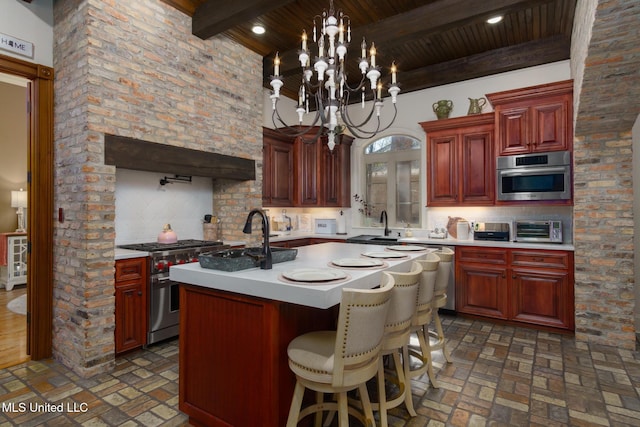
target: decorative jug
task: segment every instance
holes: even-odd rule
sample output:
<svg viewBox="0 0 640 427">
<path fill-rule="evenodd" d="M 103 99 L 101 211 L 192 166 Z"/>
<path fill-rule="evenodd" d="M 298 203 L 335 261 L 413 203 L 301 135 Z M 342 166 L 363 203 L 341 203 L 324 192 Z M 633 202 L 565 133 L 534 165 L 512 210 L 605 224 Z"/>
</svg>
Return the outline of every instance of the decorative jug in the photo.
<svg viewBox="0 0 640 427">
<path fill-rule="evenodd" d="M 433 104 L 433 111 L 435 112 L 438 119 L 447 119 L 450 113 L 453 108 L 453 102 L 450 100 L 439 100 Z"/>
<path fill-rule="evenodd" d="M 477 99 L 468 98 L 470 102 L 469 110 L 468 111 L 468 115 L 476 114 L 480 114 L 482 112 L 482 108 L 486 103 L 486 99 L 482 97 Z"/>
</svg>

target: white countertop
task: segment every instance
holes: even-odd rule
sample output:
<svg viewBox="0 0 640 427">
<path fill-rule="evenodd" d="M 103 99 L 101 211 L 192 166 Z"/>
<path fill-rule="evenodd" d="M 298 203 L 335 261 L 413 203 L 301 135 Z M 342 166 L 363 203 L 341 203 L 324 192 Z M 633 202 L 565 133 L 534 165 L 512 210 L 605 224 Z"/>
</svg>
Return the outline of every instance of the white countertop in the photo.
<svg viewBox="0 0 640 427">
<path fill-rule="evenodd" d="M 575 247 L 571 244 L 543 243 L 531 243 L 508 241 L 486 241 L 469 239 L 465 240 L 459 240 L 454 238 L 438 239 L 429 238 L 424 236 L 416 237 L 398 237 L 398 243 L 417 244 L 423 244 L 443 246 L 456 246 L 460 245 L 469 246 L 494 247 L 534 249 L 559 250 L 566 250 L 573 251 Z M 362 235 L 378 235 L 382 236 L 382 230 L 375 230 L 353 233 L 348 235 L 328 234 L 320 234 L 309 232 L 298 232 L 294 231 L 289 234 L 285 234 L 281 232 L 276 236 L 270 237 L 270 242 L 280 242 L 290 240 L 308 238 L 345 239 Z"/>
<path fill-rule="evenodd" d="M 298 248 L 297 258 L 292 261 L 274 264 L 272 270 L 264 270 L 257 268 L 248 269 L 235 272 L 228 272 L 203 268 L 197 263 L 175 266 L 170 267 L 170 279 L 180 282 L 220 290 L 325 309 L 340 303 L 342 288 L 369 289 L 379 285 L 382 269 L 342 269 L 350 276 L 349 280 L 333 284 L 294 284 L 282 281 L 279 277 L 283 272 L 298 268 L 329 268 L 328 263 L 333 260 L 344 258 L 359 258 L 363 252 L 375 252 L 386 251 L 385 246 L 362 244 L 351 244 L 332 242 L 302 247 Z M 425 251 L 414 252 L 406 251 L 408 257 L 398 260 L 384 259 L 389 266 L 386 270 L 393 271 L 408 271 L 412 259 L 424 256 Z"/>
<path fill-rule="evenodd" d="M 119 248 L 115 247 L 115 260 L 129 259 L 134 258 L 146 257 L 149 256 L 149 253 L 144 251 L 132 250 Z"/>
</svg>

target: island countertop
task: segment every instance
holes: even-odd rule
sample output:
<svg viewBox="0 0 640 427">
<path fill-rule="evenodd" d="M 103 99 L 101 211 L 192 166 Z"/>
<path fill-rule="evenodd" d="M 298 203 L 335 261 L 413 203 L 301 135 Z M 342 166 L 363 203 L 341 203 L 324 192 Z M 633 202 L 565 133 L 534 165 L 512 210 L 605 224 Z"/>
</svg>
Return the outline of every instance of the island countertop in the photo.
<svg viewBox="0 0 640 427">
<path fill-rule="evenodd" d="M 198 263 L 172 266 L 170 270 L 170 278 L 175 281 L 207 288 L 232 292 L 245 295 L 325 309 L 340 303 L 342 288 L 370 289 L 380 284 L 381 271 L 408 271 L 409 265 L 413 259 L 421 257 L 431 250 L 392 252 L 406 254 L 405 258 L 381 260 L 389 265 L 378 269 L 338 269 L 348 274 L 348 280 L 332 283 L 295 284 L 281 279 L 282 272 L 300 268 L 335 268 L 329 266 L 332 260 L 347 258 L 360 258 L 364 252 L 380 252 L 389 251 L 388 246 L 331 242 L 297 248 L 298 252 L 296 260 L 273 264 L 271 271 L 254 268 L 232 272 L 202 268 Z"/>
</svg>

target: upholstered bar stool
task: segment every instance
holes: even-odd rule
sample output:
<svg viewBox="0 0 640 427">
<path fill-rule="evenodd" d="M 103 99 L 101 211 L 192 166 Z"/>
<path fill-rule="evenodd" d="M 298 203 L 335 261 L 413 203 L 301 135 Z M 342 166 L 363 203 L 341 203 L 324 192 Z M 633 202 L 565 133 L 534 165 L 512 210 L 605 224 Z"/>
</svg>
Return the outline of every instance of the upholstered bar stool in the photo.
<svg viewBox="0 0 640 427">
<path fill-rule="evenodd" d="M 433 305 L 433 316 L 436 329 L 435 333 L 431 330 L 430 335 L 436 339 L 435 343 L 431 344 L 432 351 L 442 350 L 444 356 L 447 362 L 451 363 L 452 361 L 446 347 L 446 341 L 444 335 L 441 321 L 438 310 L 439 308 L 444 307 L 447 301 L 447 285 L 449 281 L 453 259 L 455 252 L 448 248 L 444 247 L 434 253 L 440 257 L 435 285 Z"/>
<path fill-rule="evenodd" d="M 408 349 L 412 323 L 416 308 L 416 303 L 422 271 L 421 265 L 416 262 L 412 262 L 410 271 L 405 273 L 401 272 L 389 272 L 395 283 L 387 316 L 382 347 L 382 356 L 390 355 L 393 360 L 394 371 L 386 376 L 382 357 L 379 363 L 377 382 L 378 386 L 378 403 L 373 403 L 372 407 L 379 412 L 381 427 L 388 427 L 387 410 L 398 406 L 404 402 L 408 412 L 412 416 L 417 416 L 413 404 L 409 371 L 410 367 Z M 398 385 L 399 392 L 387 401 L 385 382 L 387 378 Z"/>
<path fill-rule="evenodd" d="M 320 424 L 323 411 L 338 411 L 339 427 L 347 427 L 349 413 L 362 420 L 365 425 L 375 425 L 372 409 L 365 383 L 377 374 L 385 327 L 385 323 L 390 305 L 394 281 L 391 275 L 383 271 L 380 287 L 372 290 L 343 289 L 336 331 L 319 331 L 307 333 L 292 340 L 288 347 L 289 367 L 296 376 L 296 382 L 287 423 L 287 427 L 297 426 L 298 421 L 316 412 L 316 425 Z M 359 393 L 362 412 L 348 405 L 347 392 L 357 389 Z M 316 403 L 302 409 L 305 388 L 316 392 Z M 324 392 L 337 396 L 337 401 L 324 402 Z"/>
<path fill-rule="evenodd" d="M 409 349 L 410 355 L 418 359 L 419 364 L 410 370 L 410 378 L 418 377 L 427 372 L 431 384 L 434 388 L 438 388 L 433 369 L 429 332 L 428 328 L 433 318 L 433 304 L 435 285 L 439 265 L 440 261 L 440 257 L 434 253 L 430 253 L 421 259 L 417 259 L 414 261 L 421 265 L 423 270 L 418 291 L 416 311 L 412 323 L 412 336 L 417 335 L 418 345 L 410 345 Z"/>
</svg>

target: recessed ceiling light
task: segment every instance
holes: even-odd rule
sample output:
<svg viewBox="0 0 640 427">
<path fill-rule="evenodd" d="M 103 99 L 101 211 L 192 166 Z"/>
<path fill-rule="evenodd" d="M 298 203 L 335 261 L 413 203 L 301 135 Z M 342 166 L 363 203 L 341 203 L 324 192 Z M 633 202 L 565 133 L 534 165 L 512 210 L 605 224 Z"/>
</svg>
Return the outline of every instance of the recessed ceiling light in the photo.
<svg viewBox="0 0 640 427">
<path fill-rule="evenodd" d="M 486 22 L 490 24 L 495 24 L 501 22 L 503 18 L 503 16 L 499 15 L 501 16 L 497 16 L 489 18 Z"/>
<path fill-rule="evenodd" d="M 265 33 L 266 30 L 265 29 L 262 25 L 258 24 L 257 24 L 252 27 L 253 34 L 254 33 L 260 35 Z"/>
</svg>

